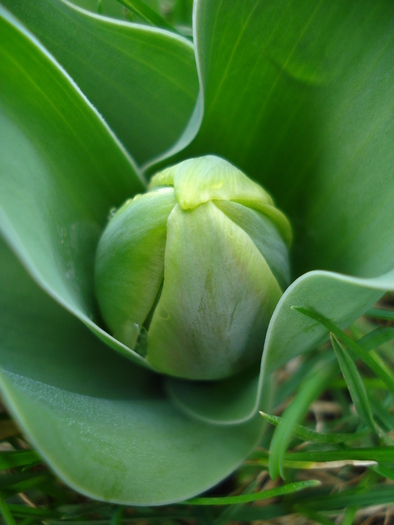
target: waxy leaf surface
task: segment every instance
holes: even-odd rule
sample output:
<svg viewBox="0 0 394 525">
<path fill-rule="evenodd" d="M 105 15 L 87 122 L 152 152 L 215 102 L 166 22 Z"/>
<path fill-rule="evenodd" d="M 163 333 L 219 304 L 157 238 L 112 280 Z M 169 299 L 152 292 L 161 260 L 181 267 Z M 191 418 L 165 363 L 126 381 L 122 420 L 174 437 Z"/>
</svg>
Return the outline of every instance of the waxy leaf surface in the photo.
<svg viewBox="0 0 394 525">
<path fill-rule="evenodd" d="M 23 20 L 42 40 L 141 163 L 171 145 L 186 123 L 197 93 L 192 76 L 198 71 L 201 90 L 192 116 L 177 144 L 148 169 L 171 164 L 181 159 L 208 154 L 220 155 L 263 184 L 290 218 L 294 229 L 294 277 L 300 276 L 280 299 L 268 328 L 260 373 L 259 366 L 232 380 L 202 385 L 161 378 L 126 361 L 98 341 L 75 317 L 79 317 L 110 345 L 138 361 L 140 357 L 117 343 L 92 323 L 89 314 L 95 315 L 91 272 L 94 249 L 110 209 L 144 188 L 135 166 L 97 112 L 47 52 L 1 8 L 0 47 L 0 131 L 5 153 L 0 158 L 2 226 L 6 238 L 39 285 L 75 315 L 71 316 L 38 289 L 5 251 L 1 298 L 5 320 L 0 357 L 2 389 L 6 400 L 28 437 L 61 477 L 83 492 L 110 501 L 140 504 L 161 503 L 182 499 L 204 490 L 224 477 L 235 468 L 259 439 L 262 422 L 254 416 L 259 405 L 267 402 L 269 381 L 273 370 L 327 338 L 327 329 L 293 309 L 293 305 L 316 311 L 342 328 L 351 323 L 389 289 L 393 290 L 394 180 L 393 172 L 394 4 L 389 0 L 307 0 L 301 4 L 288 0 L 195 0 L 194 35 L 197 69 L 190 74 L 190 44 L 167 33 L 143 29 L 133 30 L 54 1 L 6 2 Z M 107 61 L 98 59 L 121 42 L 138 41 L 136 34 L 158 72 L 138 66 L 134 85 L 136 119 L 129 119 L 134 95 L 124 95 L 124 84 L 118 79 L 119 90 L 112 96 Z M 87 40 L 101 50 L 94 63 L 95 80 L 90 81 L 84 46 L 69 51 L 72 41 L 78 42 L 77 20 L 83 21 Z M 51 15 L 44 30 L 39 18 L 28 16 L 38 5 Z M 179 94 L 185 87 L 178 51 L 187 62 L 189 95 Z M 104 384 L 90 371 L 108 362 L 108 381 Z M 165 90 L 142 95 L 154 81 Z M 59 22 L 67 13 L 65 47 Z M 162 481 L 159 494 L 151 489 L 159 471 Z M 95 97 L 105 92 L 111 99 L 106 106 Z M 168 67 L 171 73 L 169 82 L 159 83 Z M 112 101 L 120 99 L 125 121 Z M 168 66 L 170 46 L 177 57 Z M 126 48 L 111 56 L 125 59 Z M 101 91 L 99 75 L 106 77 Z M 51 24 L 58 28 L 51 39 Z"/>
<path fill-rule="evenodd" d="M 195 104 L 198 91 L 198 83 L 192 44 L 187 40 L 172 33 L 124 21 L 114 20 L 80 9 L 72 3 L 59 0 L 17 0 L 4 0 L 3 4 L 9 9 L 33 32 L 71 76 L 90 101 L 98 110 L 137 162 L 144 162 L 167 149 L 177 140 L 188 120 Z"/>
<path fill-rule="evenodd" d="M 225 427 L 206 424 L 185 416 L 170 402 L 162 390 L 160 377 L 119 356 L 95 337 L 82 323 L 47 296 L 31 279 L 2 242 L 0 248 L 0 309 L 2 316 L 0 331 L 0 384 L 3 398 L 23 430 L 42 456 L 61 477 L 77 490 L 92 497 L 118 502 L 145 505 L 171 502 L 191 497 L 215 484 L 237 467 L 258 442 L 263 427 L 260 416 L 229 433 Z"/>
</svg>

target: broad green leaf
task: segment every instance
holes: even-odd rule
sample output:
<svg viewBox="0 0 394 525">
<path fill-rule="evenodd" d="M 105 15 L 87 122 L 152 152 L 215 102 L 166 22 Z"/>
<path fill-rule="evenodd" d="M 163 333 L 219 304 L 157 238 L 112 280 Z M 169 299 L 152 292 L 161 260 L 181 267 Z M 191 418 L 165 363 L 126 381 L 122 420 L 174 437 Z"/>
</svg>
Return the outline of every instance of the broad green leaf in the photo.
<svg viewBox="0 0 394 525">
<path fill-rule="evenodd" d="M 260 415 L 245 424 L 233 428 L 230 433 L 226 427 L 205 424 L 184 415 L 174 407 L 162 390 L 160 378 L 123 358 L 101 343 L 86 327 L 47 296 L 27 275 L 13 256 L 2 247 L 1 254 L 0 308 L 2 319 L 0 327 L 0 383 L 4 400 L 21 427 L 40 454 L 63 480 L 79 491 L 90 496 L 119 503 L 146 505 L 172 502 L 192 497 L 217 483 L 235 469 L 258 443 L 261 436 L 262 424 Z"/>
<path fill-rule="evenodd" d="M 29 271 L 44 289 L 116 349 L 144 363 L 139 356 L 115 341 L 93 322 L 97 317 L 93 286 L 93 265 L 97 240 L 107 220 L 110 209 L 121 204 L 126 198 L 144 189 L 144 183 L 132 161 L 104 122 L 71 80 L 39 43 L 0 5 L 0 130 L 1 144 L 0 167 L 0 230 Z"/>
<path fill-rule="evenodd" d="M 230 376 L 259 359 L 261 341 L 275 306 L 281 295 L 279 286 L 263 256 L 245 232 L 231 221 L 211 200 L 198 206 L 191 211 L 182 209 L 179 204 L 174 207 L 167 221 L 167 238 L 165 252 L 163 289 L 149 326 L 147 360 L 164 373 L 194 379 L 219 379 Z M 201 258 L 201 253 L 205 253 L 207 257 Z"/>
<path fill-rule="evenodd" d="M 194 120 L 171 155 L 190 143 L 175 159 L 211 153 L 222 156 L 262 183 L 291 219 L 295 230 L 294 261 L 296 274 L 319 268 L 370 277 L 389 271 L 393 266 L 394 191 L 392 138 L 394 133 L 393 103 L 394 91 L 394 3 L 390 0 L 306 0 L 300 4 L 291 0 L 233 0 L 231 4 L 217 0 L 197 0 L 195 4 L 194 39 L 202 92 Z"/>
<path fill-rule="evenodd" d="M 319 311 L 321 315 L 331 320 L 331 324 L 344 328 L 356 320 L 389 289 L 394 289 L 394 272 L 376 279 L 358 279 L 322 271 L 315 271 L 306 274 L 295 281 L 285 292 L 279 302 L 271 319 L 264 345 L 259 381 L 253 379 L 253 370 L 250 380 L 236 377 L 214 385 L 198 384 L 168 380 L 167 387 L 178 406 L 183 408 L 187 413 L 208 421 L 216 420 L 225 422 L 244 421 L 257 411 L 262 397 L 261 390 L 270 374 L 295 357 L 312 349 L 327 339 L 329 331 L 318 322 L 296 312 L 292 307 L 304 305 L 306 309 Z M 235 392 L 230 392 L 233 384 Z"/>
<path fill-rule="evenodd" d="M 221 381 L 193 383 L 189 381 L 185 381 L 172 378 L 166 378 L 164 384 L 168 394 L 176 405 L 190 415 L 211 423 L 220 424 L 237 424 L 248 419 L 255 408 L 258 385 L 258 370 L 253 367 L 245 372 Z M 264 381 L 265 393 L 260 397 L 265 402 L 269 393 Z"/>
<path fill-rule="evenodd" d="M 178 139 L 192 112 L 197 96 L 198 86 L 193 47 L 189 41 L 168 32 L 136 24 L 109 19 L 81 9 L 71 3 L 60 0 L 17 0 L 3 0 L 3 4 L 15 14 L 41 41 L 70 75 L 90 101 L 98 110 L 137 162 L 143 162 L 169 148 Z"/>
<path fill-rule="evenodd" d="M 394 163 L 392 106 L 394 79 L 394 34 L 392 30 L 394 7 L 389 0 L 369 1 L 309 0 L 301 5 L 289 0 L 261 2 L 257 0 L 236 0 L 229 5 L 218 0 L 198 0 L 195 4 L 194 40 L 202 90 L 192 118 L 179 142 L 168 154 L 149 166 L 149 170 L 191 156 L 212 153 L 221 155 L 261 182 L 290 217 L 295 231 L 294 250 L 295 274 L 317 267 L 337 270 L 364 276 L 376 276 L 393 268 L 394 246 L 392 242 L 394 220 L 392 167 Z M 297 320 L 289 308 L 294 305 L 312 305 L 341 327 L 346 327 L 369 308 L 386 290 L 394 288 L 394 274 L 372 279 L 357 280 L 340 275 L 318 271 L 302 276 L 284 294 L 272 318 L 265 343 L 260 388 L 265 376 L 294 357 L 323 341 L 328 334 L 314 323 Z M 231 419 L 231 406 L 235 420 L 244 418 L 258 408 L 248 383 L 242 403 L 226 397 L 227 383 L 213 388 L 202 385 L 171 383 L 170 388 L 179 405 L 189 412 L 206 419 Z"/>
</svg>

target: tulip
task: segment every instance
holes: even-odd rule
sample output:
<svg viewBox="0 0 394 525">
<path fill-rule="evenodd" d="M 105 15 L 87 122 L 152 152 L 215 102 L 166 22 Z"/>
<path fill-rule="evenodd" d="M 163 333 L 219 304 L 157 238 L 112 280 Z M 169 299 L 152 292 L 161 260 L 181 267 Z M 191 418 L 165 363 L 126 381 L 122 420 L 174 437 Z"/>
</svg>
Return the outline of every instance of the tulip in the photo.
<svg viewBox="0 0 394 525">
<path fill-rule="evenodd" d="M 224 378 L 239 372 L 260 358 L 265 334 L 272 314 L 284 290 L 290 282 L 288 251 L 291 234 L 289 222 L 273 204 L 271 197 L 259 186 L 225 160 L 211 156 L 184 161 L 159 173 L 152 178 L 149 192 L 127 201 L 111 219 L 99 242 L 96 261 L 96 293 L 103 317 L 115 338 L 144 356 L 158 371 L 181 378 L 207 380 Z"/>
<path fill-rule="evenodd" d="M 258 409 L 269 410 L 273 372 L 297 356 L 310 352 L 330 337 L 327 328 L 316 319 L 327 318 L 334 327 L 345 328 L 371 307 L 387 290 L 394 290 L 394 198 L 393 155 L 394 17 L 392 0 L 307 0 L 194 0 L 193 36 L 100 15 L 65 0 L 2 0 L 0 7 L 0 331 L 0 385 L 2 399 L 31 444 L 60 478 L 80 493 L 102 500 L 129 505 L 156 505 L 185 500 L 212 487 L 234 471 L 260 443 L 264 425 Z M 213 162 L 226 167 L 226 184 L 221 188 L 188 168 Z M 294 233 L 290 286 L 286 251 L 290 237 L 287 221 L 257 184 L 247 181 L 228 162 L 266 188 L 289 219 Z M 137 237 L 151 227 L 148 245 Z M 112 208 L 119 209 L 104 231 Z M 189 183 L 179 192 L 178 178 Z M 200 356 L 210 360 L 208 367 L 201 366 Z M 219 359 L 229 349 L 230 362 Z M 136 214 L 131 226 L 122 221 Z M 257 234 L 263 224 L 268 236 Z M 314 319 L 299 312 L 311 311 Z"/>
</svg>

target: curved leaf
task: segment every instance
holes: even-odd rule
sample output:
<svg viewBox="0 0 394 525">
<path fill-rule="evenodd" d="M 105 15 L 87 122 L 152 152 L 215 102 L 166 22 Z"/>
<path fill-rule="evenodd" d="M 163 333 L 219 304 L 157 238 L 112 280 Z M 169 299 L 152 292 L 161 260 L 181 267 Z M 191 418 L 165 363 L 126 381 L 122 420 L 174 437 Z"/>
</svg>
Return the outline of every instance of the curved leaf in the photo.
<svg viewBox="0 0 394 525">
<path fill-rule="evenodd" d="M 28 0 L 4 0 L 4 5 L 11 11 L 34 33 L 72 77 L 93 105 L 97 108 L 137 162 L 144 162 L 169 148 L 178 138 L 192 113 L 198 91 L 198 86 L 193 47 L 189 41 L 172 33 L 136 24 L 109 19 L 81 9 L 69 2 L 58 0 L 39 0 L 32 2 Z"/>
<path fill-rule="evenodd" d="M 175 408 L 162 391 L 158 377 L 112 352 L 87 330 L 77 319 L 55 303 L 30 279 L 10 252 L 0 244 L 0 310 L 2 314 L 0 329 L 0 382 L 3 398 L 32 443 L 55 472 L 72 487 L 89 496 L 119 503 L 141 505 L 166 503 L 189 498 L 207 489 L 228 475 L 258 443 L 262 428 L 260 415 L 249 423 L 237 427 L 230 433 L 223 427 L 201 423 L 185 416 Z"/>
<path fill-rule="evenodd" d="M 259 358 L 261 340 L 267 328 L 270 317 L 281 295 L 281 290 L 267 263 L 247 234 L 216 207 L 213 201 L 209 201 L 191 210 L 182 210 L 179 204 L 174 207 L 167 221 L 167 243 L 165 249 L 164 276 L 163 288 L 149 327 L 147 360 L 159 370 L 174 376 L 192 379 L 209 380 L 227 377 L 248 366 Z"/>
<path fill-rule="evenodd" d="M 261 181 L 291 218 L 295 232 L 294 259 L 296 274 L 312 268 L 326 268 L 368 277 L 378 275 L 393 269 L 394 251 L 394 206 L 393 147 L 394 121 L 392 117 L 394 80 L 394 34 L 392 30 L 394 7 L 389 0 L 349 2 L 325 0 L 309 0 L 300 4 L 287 0 L 274 1 L 236 0 L 229 5 L 218 0 L 198 0 L 195 4 L 194 37 L 202 91 L 194 115 L 178 145 L 169 152 L 170 158 L 158 160 L 159 165 L 206 153 L 222 155 L 248 174 Z M 312 272 L 303 276 L 286 291 L 273 315 L 265 344 L 259 390 L 267 374 L 295 356 L 312 348 L 327 336 L 327 332 L 295 317 L 291 305 L 312 307 L 341 326 L 347 326 L 379 298 L 385 290 L 393 288 L 393 277 L 357 280 L 333 273 Z M 202 419 L 235 422 L 248 417 L 257 409 L 256 394 L 248 381 L 238 383 L 240 398 L 229 395 L 231 381 L 214 385 L 199 385 L 170 380 L 167 387 L 180 407 Z M 190 143 L 180 154 L 175 154 Z"/>
<path fill-rule="evenodd" d="M 116 349 L 144 363 L 139 356 L 114 340 L 93 322 L 97 316 L 93 288 L 93 264 L 97 240 L 106 222 L 110 208 L 119 205 L 128 197 L 144 189 L 143 181 L 131 160 L 101 118 L 59 66 L 22 26 L 0 5 L 0 128 L 1 144 L 0 167 L 0 230 L 21 259 L 28 270 L 44 289 Z"/>
<path fill-rule="evenodd" d="M 394 4 L 389 0 L 370 1 L 308 0 L 301 4 L 289 0 L 235 0 L 230 4 L 217 0 L 197 0 L 195 6 L 194 37 L 202 90 L 203 112 L 190 126 L 179 147 L 191 141 L 190 146 L 168 162 L 209 153 L 223 156 L 247 174 L 262 182 L 291 219 L 295 230 L 294 259 L 296 275 L 318 267 L 372 278 L 392 269 L 394 257 L 393 231 L 394 219 L 394 190 L 392 138 L 394 134 L 393 102 L 394 92 Z"/>
<path fill-rule="evenodd" d="M 315 271 L 306 274 L 295 281 L 285 292 L 279 302 L 271 319 L 264 346 L 259 380 L 257 381 L 258 370 L 255 371 L 256 376 L 234 378 L 212 385 L 189 383 L 168 379 L 166 387 L 178 406 L 190 415 L 206 421 L 217 421 L 223 424 L 232 424 L 249 419 L 258 409 L 267 378 L 277 369 L 295 357 L 312 349 L 328 338 L 329 331 L 316 321 L 301 315 L 291 308 L 296 305 L 318 312 L 338 326 L 347 327 L 360 316 L 383 295 L 386 290 L 394 290 L 394 271 L 375 279 L 359 279 L 322 271 Z M 232 386 L 237 394 L 229 393 Z"/>
</svg>

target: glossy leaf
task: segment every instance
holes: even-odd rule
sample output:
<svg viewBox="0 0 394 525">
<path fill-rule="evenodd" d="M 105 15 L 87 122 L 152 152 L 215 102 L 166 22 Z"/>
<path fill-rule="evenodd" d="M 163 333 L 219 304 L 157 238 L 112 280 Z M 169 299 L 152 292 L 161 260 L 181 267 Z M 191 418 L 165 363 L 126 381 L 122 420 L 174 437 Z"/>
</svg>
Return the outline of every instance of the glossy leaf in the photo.
<svg viewBox="0 0 394 525">
<path fill-rule="evenodd" d="M 300 5 L 290 0 L 262 2 L 258 0 L 235 0 L 229 5 L 218 0 L 197 0 L 195 4 L 194 36 L 202 93 L 194 118 L 173 153 L 191 143 L 176 159 L 211 153 L 221 155 L 263 184 L 291 219 L 295 230 L 294 259 L 296 275 L 318 267 L 367 277 L 376 276 L 392 269 L 394 256 L 393 234 L 394 214 L 394 187 L 392 169 L 394 163 L 392 103 L 394 92 L 394 34 L 392 30 L 394 6 L 390 0 L 371 1 L 307 0 Z"/>
<path fill-rule="evenodd" d="M 250 379 L 236 377 L 215 385 L 194 383 L 169 380 L 167 387 L 177 404 L 190 414 L 208 421 L 218 420 L 228 425 L 238 421 L 244 421 L 258 410 L 259 403 L 262 398 L 261 390 L 271 373 L 295 357 L 310 350 L 328 338 L 329 330 L 316 321 L 299 314 L 291 307 L 304 305 L 308 310 L 318 311 L 322 316 L 330 319 L 331 323 L 343 328 L 350 325 L 383 295 L 384 291 L 394 288 L 394 272 L 376 279 L 358 279 L 327 272 L 315 271 L 306 274 L 295 281 L 285 292 L 279 302 L 271 319 L 264 346 L 259 379 L 257 379 L 258 371 L 250 372 Z M 227 394 L 233 386 L 233 393 Z"/>
<path fill-rule="evenodd" d="M 292 310 L 293 305 L 315 310 L 343 329 L 369 308 L 387 289 L 394 289 L 394 273 L 375 277 L 393 268 L 394 191 L 391 105 L 394 81 L 393 22 L 394 8 L 390 0 L 306 1 L 301 6 L 291 1 L 234 0 L 231 4 L 215 0 L 195 0 L 194 36 L 201 89 L 192 117 L 175 147 L 162 161 L 167 164 L 181 158 L 211 153 L 223 156 L 263 183 L 291 218 L 295 229 L 295 276 L 316 267 L 350 273 L 363 278 L 349 277 L 325 271 L 313 271 L 300 277 L 283 295 L 271 320 L 265 343 L 260 377 L 256 369 L 215 386 L 155 378 L 156 388 L 150 382 L 151 375 L 112 353 L 106 362 L 108 351 L 83 326 L 53 303 L 42 308 L 30 296 L 14 305 L 20 314 L 11 309 L 9 282 L 5 281 L 6 321 L 0 362 L 7 370 L 0 373 L 6 400 L 33 443 L 61 476 L 83 492 L 116 501 L 147 502 L 158 467 L 165 478 L 154 503 L 184 498 L 200 491 L 229 473 L 258 440 L 261 421 L 254 418 L 273 370 L 325 340 L 329 334 L 324 327 Z M 0 71 L 10 76 L 0 82 L 0 105 L 6 154 L 1 173 L 11 174 L 4 203 L 9 218 L 3 222 L 6 236 L 42 287 L 94 328 L 88 316 L 93 310 L 89 268 L 94 246 L 109 209 L 142 188 L 131 163 L 105 124 L 47 53 L 7 14 L 1 24 Z M 70 72 L 59 56 L 68 56 L 76 32 L 102 52 L 98 27 L 117 43 L 121 26 L 56 2 L 6 2 L 16 11 L 22 4 L 25 14 L 45 5 L 56 30 L 42 29 L 40 16 L 23 19 L 41 27 L 39 36 Z M 140 129 L 154 129 L 162 121 L 165 136 L 177 138 L 187 120 L 186 111 L 182 110 L 183 123 L 172 136 L 170 116 L 177 112 L 171 107 L 161 115 L 154 113 L 152 128 L 144 128 L 145 116 L 129 122 L 137 141 Z M 141 140 L 140 161 L 163 149 L 162 132 Z M 89 70 L 81 41 L 70 61 L 89 84 Z M 76 235 L 78 250 L 72 242 L 74 224 L 95 223 L 95 234 Z M 140 95 L 145 89 L 144 79 L 158 79 L 143 68 L 134 86 Z M 104 110 L 76 77 L 75 81 L 110 122 Z M 126 454 L 126 465 L 117 460 L 120 449 L 138 451 L 137 455 Z M 69 31 L 78 17 L 90 31 Z M 99 382 L 91 369 L 102 375 L 108 361 L 109 379 Z M 143 96 L 134 99 L 148 116 Z M 100 82 L 91 74 L 94 91 L 101 91 Z M 177 96 L 168 95 L 166 100 L 178 108 Z M 164 48 L 169 34 L 159 31 Z M 106 173 L 113 180 L 109 189 L 104 181 Z M 55 51 L 56 41 L 62 42 L 62 52 Z M 162 380 L 171 402 L 160 389 Z M 173 475 L 168 460 L 172 459 L 177 479 Z M 183 48 L 189 60 L 191 47 Z M 85 255 L 75 259 L 74 251 Z M 130 371 L 128 382 L 122 376 Z"/>
<path fill-rule="evenodd" d="M 93 265 L 97 240 L 106 222 L 110 209 L 138 191 L 144 191 L 144 181 L 132 161 L 104 122 L 71 80 L 46 51 L 5 9 L 0 6 L 0 95 L 0 129 L 2 148 L 0 159 L 0 229 L 29 271 L 44 289 L 117 350 L 141 361 L 140 357 L 113 339 L 94 323 L 97 316 L 93 287 Z"/>
<path fill-rule="evenodd" d="M 179 204 L 175 206 L 167 221 L 167 241 L 165 253 L 163 290 L 153 315 L 148 334 L 148 360 L 159 370 L 175 376 L 193 379 L 220 379 L 232 375 L 250 365 L 259 358 L 260 344 L 275 306 L 281 295 L 281 290 L 268 265 L 248 235 L 215 206 L 212 200 L 190 210 L 182 210 Z M 202 258 L 200 253 L 205 253 L 206 257 Z"/>
<path fill-rule="evenodd" d="M 245 425 L 239 425 L 229 433 L 225 427 L 205 424 L 185 416 L 175 408 L 162 391 L 160 378 L 116 354 L 98 340 L 84 325 L 49 298 L 27 275 L 13 256 L 1 245 L 0 310 L 2 314 L 0 333 L 0 382 L 3 398 L 18 422 L 40 454 L 60 477 L 77 490 L 95 498 L 130 504 L 158 504 L 189 498 L 217 483 L 231 472 L 256 445 L 261 436 L 262 424 L 259 416 Z"/>
<path fill-rule="evenodd" d="M 178 138 L 192 113 L 198 90 L 193 47 L 189 41 L 172 33 L 124 21 L 109 19 L 81 9 L 70 2 L 59 0 L 17 0 L 4 0 L 3 4 L 9 9 L 34 33 L 72 77 L 83 92 L 103 116 L 115 133 L 138 162 L 143 162 L 169 148 Z"/>
<path fill-rule="evenodd" d="M 177 146 L 170 153 L 176 156 L 159 160 L 159 165 L 190 156 L 213 152 L 223 156 L 263 183 L 290 216 L 295 231 L 294 260 L 297 272 L 319 267 L 349 272 L 357 275 L 376 276 L 393 268 L 394 246 L 390 240 L 393 234 L 394 208 L 381 201 L 382 187 L 388 204 L 394 200 L 392 135 L 394 120 L 389 117 L 394 83 L 394 38 L 391 26 L 394 15 L 393 5 L 385 0 L 373 4 L 367 0 L 356 2 L 309 1 L 300 6 L 288 0 L 278 2 L 236 1 L 229 6 L 217 0 L 209 1 L 197 0 L 195 6 L 194 35 L 202 92 L 193 117 L 178 144 L 178 149 L 187 148 L 177 155 Z M 312 272 L 295 281 L 282 298 L 273 316 L 265 344 L 260 386 L 268 373 L 322 341 L 325 333 L 314 325 L 294 318 L 289 310 L 292 305 L 311 304 L 342 327 L 347 326 L 371 306 L 385 290 L 394 288 L 394 273 L 375 279 L 356 280 L 332 273 Z M 227 382 L 223 387 L 170 382 L 169 387 L 179 406 L 207 420 L 240 420 L 256 409 L 249 383 L 239 390 L 240 396 L 234 403 L 226 401 Z"/>
</svg>

